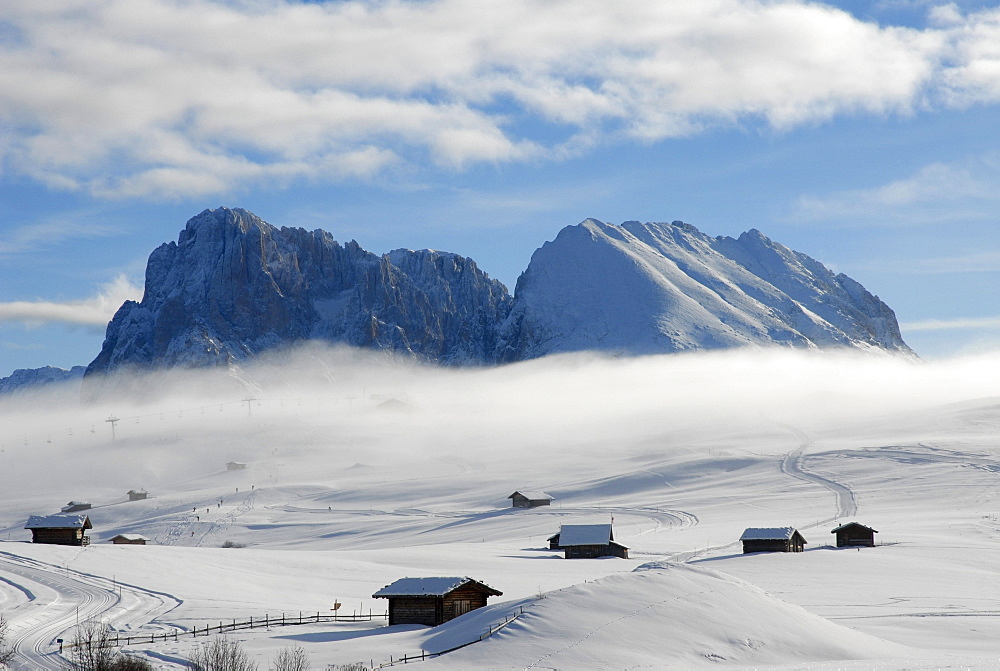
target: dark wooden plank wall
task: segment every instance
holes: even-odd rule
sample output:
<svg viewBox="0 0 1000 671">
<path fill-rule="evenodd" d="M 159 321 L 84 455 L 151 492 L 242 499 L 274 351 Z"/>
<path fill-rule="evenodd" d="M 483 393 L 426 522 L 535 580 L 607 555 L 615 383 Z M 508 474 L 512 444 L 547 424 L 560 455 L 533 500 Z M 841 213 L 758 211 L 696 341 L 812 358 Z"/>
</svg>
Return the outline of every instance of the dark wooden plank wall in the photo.
<svg viewBox="0 0 1000 671">
<path fill-rule="evenodd" d="M 743 540 L 743 553 L 764 552 L 800 552 L 803 550 L 802 546 L 792 541 L 792 539 L 786 540 L 775 539 L 773 540 Z"/>
<path fill-rule="evenodd" d="M 443 607 L 441 597 L 389 597 L 389 625 L 402 624 L 424 624 L 433 626 L 440 622 L 443 615 Z"/>
<path fill-rule="evenodd" d="M 32 543 L 80 546 L 89 544 L 89 537 L 84 535 L 83 529 L 63 528 L 56 529 L 50 528 L 41 528 L 37 529 L 31 529 L 33 537 Z"/>
<path fill-rule="evenodd" d="M 871 530 L 854 527 L 839 530 L 836 534 L 838 547 L 874 547 L 874 534 Z"/>
<path fill-rule="evenodd" d="M 443 621 L 447 621 L 461 614 L 455 611 L 455 602 L 461 600 L 466 600 L 471 601 L 471 610 L 483 607 L 487 604 L 488 595 L 475 587 L 471 585 L 465 585 L 448 594 L 443 599 Z"/>
<path fill-rule="evenodd" d="M 610 556 L 624 558 L 628 558 L 627 549 L 622 546 L 614 544 L 608 545 L 586 545 L 570 546 L 565 548 L 565 558 L 596 558 Z"/>
</svg>

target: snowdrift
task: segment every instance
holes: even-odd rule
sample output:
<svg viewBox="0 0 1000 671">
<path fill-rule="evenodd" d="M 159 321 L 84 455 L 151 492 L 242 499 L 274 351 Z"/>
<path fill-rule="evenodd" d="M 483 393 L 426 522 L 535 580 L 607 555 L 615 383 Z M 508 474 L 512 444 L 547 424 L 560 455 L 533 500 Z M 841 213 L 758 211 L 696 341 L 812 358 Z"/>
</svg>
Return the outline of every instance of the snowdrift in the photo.
<svg viewBox="0 0 1000 671">
<path fill-rule="evenodd" d="M 746 582 L 718 572 L 677 564 L 659 564 L 627 574 L 611 576 L 551 593 L 523 609 L 525 614 L 488 640 L 436 659 L 427 665 L 436 668 L 559 669 L 689 668 L 697 666 L 780 664 L 918 656 L 914 650 L 842 627 L 776 598 Z M 436 642 L 450 642 L 463 621 L 457 619 L 426 640 L 426 649 L 434 651 Z"/>
</svg>

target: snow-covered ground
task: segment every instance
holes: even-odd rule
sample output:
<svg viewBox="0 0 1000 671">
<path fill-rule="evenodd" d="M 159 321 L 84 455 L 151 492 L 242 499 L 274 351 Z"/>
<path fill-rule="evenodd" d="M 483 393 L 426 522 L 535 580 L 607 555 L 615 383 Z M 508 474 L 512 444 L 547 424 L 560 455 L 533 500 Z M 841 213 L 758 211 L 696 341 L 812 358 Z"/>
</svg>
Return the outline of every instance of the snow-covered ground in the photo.
<svg viewBox="0 0 1000 671">
<path fill-rule="evenodd" d="M 77 620 L 100 619 L 126 634 L 178 631 L 178 640 L 130 646 L 162 668 L 174 668 L 208 639 L 183 633 L 219 622 L 321 613 L 382 613 L 386 604 L 370 595 L 400 577 L 469 576 L 503 591 L 490 605 L 437 628 L 385 625 L 385 621 L 264 627 L 232 633 L 265 668 L 282 648 L 300 644 L 316 668 L 440 651 L 474 640 L 516 614 L 516 619 L 485 640 L 419 664 L 432 668 L 565 669 L 732 667 L 837 669 L 1000 668 L 1000 357 L 988 356 L 930 364 L 883 357 L 759 350 L 631 359 L 570 356 L 483 370 L 447 370 L 383 361 L 348 350 L 308 350 L 235 373 L 170 374 L 135 385 L 124 400 L 87 403 L 53 394 L 0 401 L 0 603 L 23 668 L 57 668 L 55 638 L 71 639 Z M 91 545 L 85 548 L 33 545 L 23 526 L 29 515 L 55 513 L 70 500 L 90 501 Z M 546 544 L 561 525 L 612 522 L 616 540 L 630 548 L 630 559 L 564 560 Z M 795 526 L 808 541 L 804 554 L 741 554 L 737 538 L 749 526 Z M 851 519 L 879 530 L 875 549 L 834 549 L 831 528 Z M 548 508 L 512 509 L 506 497 L 517 489 L 544 490 L 556 498 Z M 154 542 L 146 546 L 115 546 L 107 541 L 119 533 L 140 533 Z M 150 498 L 129 502 L 125 492 L 142 487 Z M 247 462 L 247 470 L 225 470 L 229 461 Z"/>
</svg>

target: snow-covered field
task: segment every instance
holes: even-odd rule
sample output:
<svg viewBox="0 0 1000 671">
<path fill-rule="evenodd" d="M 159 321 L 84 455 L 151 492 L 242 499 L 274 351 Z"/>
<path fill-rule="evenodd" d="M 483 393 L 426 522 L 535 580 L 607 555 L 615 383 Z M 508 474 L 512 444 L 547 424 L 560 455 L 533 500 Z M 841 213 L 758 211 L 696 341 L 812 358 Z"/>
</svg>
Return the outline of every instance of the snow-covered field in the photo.
<svg viewBox="0 0 1000 671">
<path fill-rule="evenodd" d="M 59 669 L 55 638 L 72 639 L 76 622 L 97 618 L 128 634 L 179 631 L 178 640 L 129 646 L 163 668 L 174 668 L 208 639 L 182 633 L 227 621 L 319 613 L 384 613 L 386 603 L 370 596 L 386 584 L 407 576 L 470 576 L 504 592 L 489 605 L 437 628 L 385 625 L 385 621 L 264 627 L 231 633 L 265 668 L 283 647 L 303 646 L 314 668 L 361 662 L 369 664 L 466 644 L 515 614 L 517 619 L 482 641 L 419 665 L 459 669 L 817 668 L 822 669 L 1000 668 L 1000 357 L 988 356 L 928 364 L 883 357 L 762 350 L 628 359 L 557 357 L 494 369 L 446 370 L 390 361 L 355 351 L 310 349 L 229 374 L 173 374 L 136 383 L 119 399 L 88 403 L 56 394 L 0 401 L 0 606 L 21 653 L 14 667 Z M 29 515 L 55 513 L 71 499 L 91 502 L 92 544 L 85 548 L 33 545 L 23 526 Z M 630 548 L 630 559 L 564 560 L 545 541 L 564 524 L 612 522 L 616 540 Z M 737 538 L 749 526 L 795 526 L 809 542 L 803 554 L 742 554 Z M 835 549 L 830 529 L 851 519 L 876 528 L 877 548 Z M 511 509 L 507 496 L 517 489 L 544 490 L 556 498 L 547 508 Z M 107 541 L 119 533 L 142 533 L 153 545 L 116 547 Z M 127 490 L 148 489 L 148 500 L 128 502 Z M 226 471 L 229 461 L 247 462 L 247 470 Z"/>
</svg>

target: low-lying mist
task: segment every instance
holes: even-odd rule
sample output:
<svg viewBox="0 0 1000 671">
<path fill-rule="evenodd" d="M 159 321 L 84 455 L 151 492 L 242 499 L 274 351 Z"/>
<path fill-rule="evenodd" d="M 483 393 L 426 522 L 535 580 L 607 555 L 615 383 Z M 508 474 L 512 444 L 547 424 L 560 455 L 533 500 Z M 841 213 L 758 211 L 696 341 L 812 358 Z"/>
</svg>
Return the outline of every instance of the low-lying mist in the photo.
<svg viewBox="0 0 1000 671">
<path fill-rule="evenodd" d="M 524 469 L 523 482 L 540 482 L 532 463 L 541 458 L 569 466 L 584 453 L 592 461 L 606 454 L 646 463 L 669 451 L 724 450 L 733 441 L 745 446 L 747 436 L 762 435 L 758 450 L 787 451 L 796 439 L 781 426 L 814 436 L 828 432 L 893 425 L 909 431 L 961 432 L 961 402 L 990 406 L 1000 394 L 1000 356 L 994 354 L 927 363 L 887 356 L 827 351 L 749 350 L 628 358 L 583 354 L 553 357 L 495 368 L 454 369 L 425 365 L 362 350 L 309 346 L 294 351 L 267 356 L 239 368 L 152 373 L 114 381 L 97 400 L 87 402 L 57 391 L 0 400 L 0 498 L 30 502 L 43 495 L 61 505 L 71 498 L 119 495 L 131 487 L 161 488 L 224 470 L 227 461 L 257 462 L 258 484 L 298 483 L 419 473 L 430 477 L 441 464 L 466 462 L 484 470 L 501 463 L 508 472 Z M 942 429 L 941 416 L 954 416 L 953 423 Z M 788 439 L 775 442 L 776 431 Z"/>
</svg>

